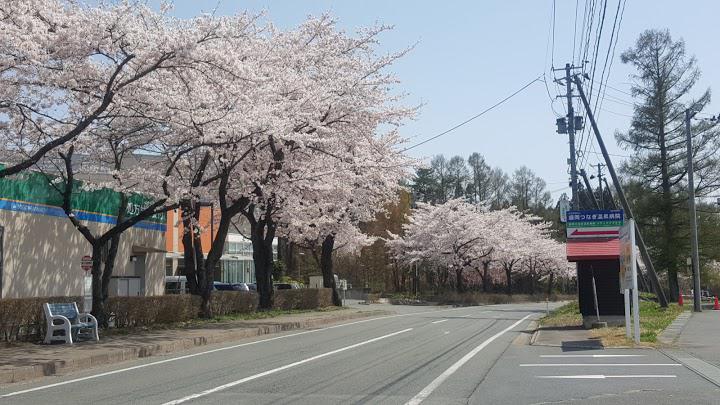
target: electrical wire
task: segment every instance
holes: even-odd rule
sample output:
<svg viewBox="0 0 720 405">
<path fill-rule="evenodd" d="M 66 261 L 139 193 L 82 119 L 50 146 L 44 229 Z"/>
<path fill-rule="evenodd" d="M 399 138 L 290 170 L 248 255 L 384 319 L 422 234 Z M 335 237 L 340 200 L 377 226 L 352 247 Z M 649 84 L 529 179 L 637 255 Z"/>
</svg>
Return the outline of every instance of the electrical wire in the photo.
<svg viewBox="0 0 720 405">
<path fill-rule="evenodd" d="M 532 85 L 534 83 L 541 80 L 543 73 L 527 83 L 518 90 L 477 114 L 458 124 L 444 131 L 425 140 L 401 150 L 404 152 L 413 149 L 424 144 L 447 134 L 461 127 L 474 120 L 491 111 L 497 107 L 503 104 Z"/>
</svg>

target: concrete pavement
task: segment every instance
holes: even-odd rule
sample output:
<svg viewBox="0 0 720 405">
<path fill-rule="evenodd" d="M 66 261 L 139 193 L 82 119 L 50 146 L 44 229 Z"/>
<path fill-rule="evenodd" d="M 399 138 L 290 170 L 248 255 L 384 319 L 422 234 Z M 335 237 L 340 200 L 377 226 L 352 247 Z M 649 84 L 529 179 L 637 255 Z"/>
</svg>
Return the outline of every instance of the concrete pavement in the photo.
<svg viewBox="0 0 720 405">
<path fill-rule="evenodd" d="M 134 359 L 172 353 L 200 346 L 227 342 L 289 330 L 317 327 L 339 321 L 391 314 L 385 305 L 385 309 L 379 308 L 352 308 L 334 311 L 300 313 L 265 319 L 220 322 L 199 324 L 193 327 L 170 329 L 154 329 L 146 331 L 138 330 L 129 335 L 113 334 L 106 336 L 101 332 L 101 342 L 79 342 L 74 345 L 45 345 L 29 343 L 17 343 L 1 348 L 0 367 L 0 384 L 24 381 L 46 376 L 84 370 L 102 365 L 112 364 Z"/>
<path fill-rule="evenodd" d="M 546 304 L 511 304 L 479 307 L 449 308 L 423 307 L 392 307 L 402 313 L 369 319 L 358 320 L 323 328 L 277 334 L 271 337 L 247 339 L 230 345 L 215 345 L 174 356 L 148 359 L 0 388 L 0 402 L 31 404 L 60 400 L 66 402 L 168 404 L 193 403 L 325 404 L 346 403 L 401 404 L 518 404 L 581 399 L 598 402 L 610 394 L 612 403 L 631 403 L 646 399 L 669 403 L 666 398 L 697 399 L 701 404 L 719 396 L 716 387 L 660 353 L 650 350 L 620 351 L 624 353 L 645 355 L 637 358 L 553 358 L 540 356 L 586 353 L 616 353 L 607 351 L 572 351 L 558 347 L 526 346 L 519 337 L 532 320 L 543 315 Z M 539 378 L 544 376 L 574 376 L 578 378 Z M 647 377 L 612 377 L 635 374 Z M 586 362 L 603 364 L 585 366 Z M 564 365 L 536 365 L 546 363 Z"/>
</svg>

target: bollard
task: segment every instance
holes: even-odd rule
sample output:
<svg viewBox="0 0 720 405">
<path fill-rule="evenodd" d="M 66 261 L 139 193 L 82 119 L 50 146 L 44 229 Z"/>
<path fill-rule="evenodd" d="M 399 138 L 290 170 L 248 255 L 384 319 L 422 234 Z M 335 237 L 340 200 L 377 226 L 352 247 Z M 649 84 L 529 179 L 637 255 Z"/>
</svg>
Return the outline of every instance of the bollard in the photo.
<svg viewBox="0 0 720 405">
<path fill-rule="evenodd" d="M 720 310 L 720 304 L 716 295 L 714 298 L 714 303 L 713 310 Z"/>
<path fill-rule="evenodd" d="M 683 298 L 682 293 L 680 293 L 678 299 L 678 304 L 679 306 L 683 306 L 684 305 L 684 301 Z"/>
</svg>

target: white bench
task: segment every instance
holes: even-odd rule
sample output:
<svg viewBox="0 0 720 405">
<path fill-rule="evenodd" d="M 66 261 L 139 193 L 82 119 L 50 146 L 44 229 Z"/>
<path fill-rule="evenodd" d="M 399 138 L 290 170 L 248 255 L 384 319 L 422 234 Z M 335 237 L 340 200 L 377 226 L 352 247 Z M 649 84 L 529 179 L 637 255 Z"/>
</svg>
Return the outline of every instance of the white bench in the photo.
<svg viewBox="0 0 720 405">
<path fill-rule="evenodd" d="M 47 323 L 47 330 L 44 343 L 49 344 L 53 341 L 62 341 L 71 344 L 80 337 L 85 337 L 94 338 L 95 342 L 99 340 L 98 331 L 98 323 L 95 317 L 88 313 L 80 313 L 76 303 L 44 303 L 44 311 Z"/>
</svg>

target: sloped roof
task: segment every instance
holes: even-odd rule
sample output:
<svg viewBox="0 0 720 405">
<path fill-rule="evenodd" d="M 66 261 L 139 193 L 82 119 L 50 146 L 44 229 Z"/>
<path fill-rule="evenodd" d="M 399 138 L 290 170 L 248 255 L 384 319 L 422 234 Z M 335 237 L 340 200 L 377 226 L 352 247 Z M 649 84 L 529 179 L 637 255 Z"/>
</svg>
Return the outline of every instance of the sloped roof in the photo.
<svg viewBox="0 0 720 405">
<path fill-rule="evenodd" d="M 613 238 L 611 239 L 597 239 L 569 240 L 566 244 L 567 260 L 571 262 L 590 260 L 611 260 L 619 258 L 620 248 L 619 239 Z"/>
</svg>

